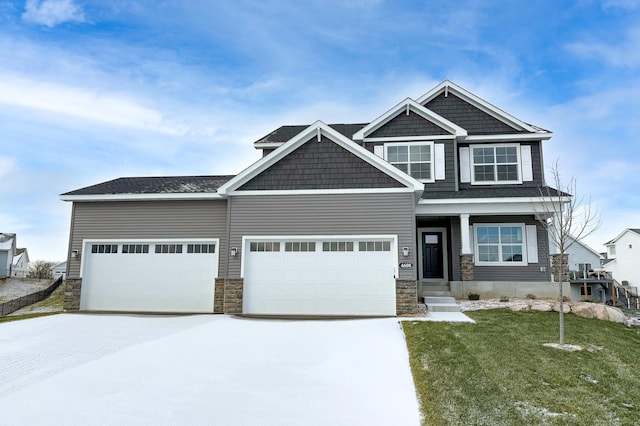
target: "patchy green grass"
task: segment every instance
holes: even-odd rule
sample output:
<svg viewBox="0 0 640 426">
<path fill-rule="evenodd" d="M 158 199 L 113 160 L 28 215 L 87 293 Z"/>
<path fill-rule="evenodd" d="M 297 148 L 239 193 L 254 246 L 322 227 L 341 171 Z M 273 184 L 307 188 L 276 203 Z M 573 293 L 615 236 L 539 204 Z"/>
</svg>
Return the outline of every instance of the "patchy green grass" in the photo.
<svg viewBox="0 0 640 426">
<path fill-rule="evenodd" d="M 545 347 L 543 343 L 558 343 L 558 314 L 553 312 L 529 312 L 513 313 L 509 309 L 465 312 L 478 323 L 403 322 L 414 379 L 426 425 L 637 425 L 640 420 L 640 329 L 598 320 L 581 318 L 571 314 L 565 315 L 566 343 L 583 346 L 583 351 L 571 352 Z"/>
</svg>

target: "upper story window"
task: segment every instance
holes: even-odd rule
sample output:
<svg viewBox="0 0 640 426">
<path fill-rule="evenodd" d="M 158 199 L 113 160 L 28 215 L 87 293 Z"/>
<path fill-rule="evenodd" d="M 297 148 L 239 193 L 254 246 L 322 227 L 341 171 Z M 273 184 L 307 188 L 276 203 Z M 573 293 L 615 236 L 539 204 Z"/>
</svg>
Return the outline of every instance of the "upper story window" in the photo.
<svg viewBox="0 0 640 426">
<path fill-rule="evenodd" d="M 434 182 L 434 142 L 408 142 L 406 143 L 395 143 L 385 144 L 385 157 L 388 162 L 399 169 L 417 179 L 424 182 Z"/>
<path fill-rule="evenodd" d="M 514 183 L 522 183 L 520 171 L 520 150 L 518 145 L 477 145 L 471 147 L 471 159 L 472 183 L 483 184 Z"/>
</svg>

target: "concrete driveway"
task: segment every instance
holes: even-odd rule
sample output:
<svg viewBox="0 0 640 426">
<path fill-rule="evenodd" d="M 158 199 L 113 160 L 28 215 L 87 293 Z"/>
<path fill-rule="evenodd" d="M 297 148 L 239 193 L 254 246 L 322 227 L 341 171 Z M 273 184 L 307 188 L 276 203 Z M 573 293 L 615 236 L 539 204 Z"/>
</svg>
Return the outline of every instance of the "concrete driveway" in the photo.
<svg viewBox="0 0 640 426">
<path fill-rule="evenodd" d="M 402 332 L 396 319 L 293 321 L 246 319 L 215 315 L 173 316 L 149 316 L 62 314 L 53 316 L 0 324 L 0 405 L 3 419 L 15 424 L 180 425 L 419 425 L 419 412 Z"/>
</svg>

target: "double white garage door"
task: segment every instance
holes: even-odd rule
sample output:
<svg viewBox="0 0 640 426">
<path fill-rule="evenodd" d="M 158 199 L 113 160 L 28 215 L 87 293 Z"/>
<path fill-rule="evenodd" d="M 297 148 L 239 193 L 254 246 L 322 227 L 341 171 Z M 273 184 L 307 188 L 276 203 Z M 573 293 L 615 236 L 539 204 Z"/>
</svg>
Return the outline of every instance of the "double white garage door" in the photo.
<svg viewBox="0 0 640 426">
<path fill-rule="evenodd" d="M 243 314 L 303 315 L 395 315 L 395 280 L 397 260 L 397 244 L 394 236 L 339 236 L 331 237 L 244 237 L 240 254 L 244 281 Z M 213 313 L 214 281 L 218 275 L 219 253 L 219 240 L 131 240 L 85 241 L 82 257 L 82 279 L 81 309 L 85 310 Z"/>
<path fill-rule="evenodd" d="M 243 265 L 244 286 L 243 312 L 250 314 L 331 315 L 395 315 L 395 271 L 397 247 L 394 237 L 376 237 L 338 236 L 334 237 L 285 238 L 281 237 L 261 238 L 245 237 L 243 244 L 245 257 Z"/>
<path fill-rule="evenodd" d="M 214 282 L 218 274 L 219 241 L 215 238 L 204 240 L 181 240 L 161 241 L 157 240 L 105 241 L 85 241 L 82 257 L 82 276 L 81 309 L 86 310 L 161 312 L 177 312 L 212 313 L 214 300 Z"/>
</svg>

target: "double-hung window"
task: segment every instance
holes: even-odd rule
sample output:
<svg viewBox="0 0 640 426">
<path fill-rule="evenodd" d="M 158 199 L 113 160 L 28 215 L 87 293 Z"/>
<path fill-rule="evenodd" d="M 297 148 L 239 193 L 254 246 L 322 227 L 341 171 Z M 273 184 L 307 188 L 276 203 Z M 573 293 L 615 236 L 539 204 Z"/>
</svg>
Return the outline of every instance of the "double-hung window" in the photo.
<svg viewBox="0 0 640 426">
<path fill-rule="evenodd" d="M 394 143 L 385 145 L 386 160 L 391 164 L 404 172 L 421 181 L 426 182 L 434 182 L 434 146 L 433 142 L 408 142 L 406 143 Z"/>
<path fill-rule="evenodd" d="M 524 225 L 518 224 L 474 224 L 475 233 L 474 237 L 475 239 L 476 265 L 523 265 L 527 264 L 524 231 L 525 233 L 525 229 Z"/>
<path fill-rule="evenodd" d="M 481 184 L 522 183 L 520 168 L 519 145 L 477 145 L 471 147 L 472 183 Z"/>
</svg>

